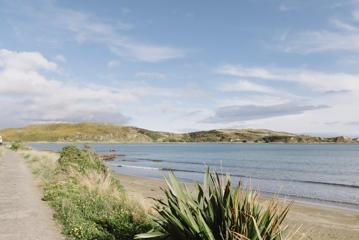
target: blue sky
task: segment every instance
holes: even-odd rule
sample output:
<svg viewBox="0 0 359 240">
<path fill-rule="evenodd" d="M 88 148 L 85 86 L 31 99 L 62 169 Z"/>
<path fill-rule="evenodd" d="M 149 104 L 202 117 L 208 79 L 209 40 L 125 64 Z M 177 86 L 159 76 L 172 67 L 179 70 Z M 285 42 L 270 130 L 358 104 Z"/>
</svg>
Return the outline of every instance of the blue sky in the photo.
<svg viewBox="0 0 359 240">
<path fill-rule="evenodd" d="M 334 1 L 327 0 L 307 1 L 254 0 L 232 1 L 167 1 L 163 0 L 139 1 L 74 1 L 36 0 L 32 1 L 0 0 L 0 102 L 3 107 L 1 112 L 0 127 L 15 127 L 33 123 L 57 122 L 102 121 L 136 126 L 157 130 L 181 132 L 219 128 L 264 128 L 294 132 L 326 135 L 337 134 L 357 135 L 359 127 L 359 113 L 357 105 L 359 98 L 359 1 L 350 0 Z"/>
</svg>

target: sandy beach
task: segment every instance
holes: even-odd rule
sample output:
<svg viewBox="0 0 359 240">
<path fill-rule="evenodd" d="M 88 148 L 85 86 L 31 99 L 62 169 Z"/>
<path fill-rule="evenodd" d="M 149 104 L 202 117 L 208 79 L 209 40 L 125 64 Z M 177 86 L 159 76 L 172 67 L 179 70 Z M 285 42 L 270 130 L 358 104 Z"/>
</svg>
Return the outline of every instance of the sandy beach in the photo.
<svg viewBox="0 0 359 240">
<path fill-rule="evenodd" d="M 332 240 L 359 240 L 359 211 L 352 211 L 348 209 L 331 208 L 318 205 L 302 203 L 294 203 L 291 209 L 287 220 L 289 225 L 296 229 L 296 228 L 300 227 L 300 234 L 296 235 L 295 239 Z M 129 175 L 118 174 L 119 179 L 130 197 L 141 203 L 147 211 L 151 211 L 154 201 L 150 198 L 160 198 L 163 196 L 161 188 L 165 186 L 162 180 L 143 177 L 127 176 Z"/>
</svg>

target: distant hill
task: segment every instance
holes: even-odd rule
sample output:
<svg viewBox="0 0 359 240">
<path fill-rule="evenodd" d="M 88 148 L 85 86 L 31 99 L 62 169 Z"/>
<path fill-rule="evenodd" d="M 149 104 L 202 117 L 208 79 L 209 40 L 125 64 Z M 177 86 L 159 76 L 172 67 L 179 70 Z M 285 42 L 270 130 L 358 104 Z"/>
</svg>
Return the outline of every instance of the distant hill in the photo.
<svg viewBox="0 0 359 240">
<path fill-rule="evenodd" d="M 279 132 L 262 129 L 221 129 L 180 134 L 176 133 L 153 131 L 145 129 L 134 127 L 111 124 L 103 123 L 95 123 L 90 122 L 86 123 L 68 123 L 42 124 L 30 125 L 23 128 L 10 128 L 0 130 L 0 134 L 5 141 L 10 141 L 19 140 L 27 142 L 107 142 L 130 143 L 190 142 L 226 142 L 249 143 L 346 143 L 359 142 L 358 139 L 354 139 L 344 136 L 328 138 L 317 137 L 306 135 L 300 135 L 284 132 Z"/>
</svg>

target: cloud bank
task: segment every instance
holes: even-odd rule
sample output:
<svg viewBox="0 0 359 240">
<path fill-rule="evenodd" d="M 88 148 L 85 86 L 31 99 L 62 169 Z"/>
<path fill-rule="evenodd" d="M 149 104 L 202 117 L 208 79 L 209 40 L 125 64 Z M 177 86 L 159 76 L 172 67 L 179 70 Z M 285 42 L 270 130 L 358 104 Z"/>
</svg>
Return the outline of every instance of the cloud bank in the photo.
<svg viewBox="0 0 359 240">
<path fill-rule="evenodd" d="M 216 109 L 214 115 L 204 120 L 203 122 L 212 123 L 228 123 L 245 121 L 250 120 L 264 119 L 269 118 L 283 116 L 300 114 L 306 111 L 321 109 L 329 107 L 324 105 L 317 106 L 305 105 L 300 105 L 293 103 L 289 103 L 287 104 L 281 104 L 265 106 L 257 105 L 249 105 L 229 106 L 223 107 Z"/>
<path fill-rule="evenodd" d="M 359 74 L 353 74 L 333 72 L 323 72 L 305 69 L 277 68 L 253 67 L 246 67 L 241 65 L 237 65 L 227 64 L 219 67 L 216 71 L 217 73 L 231 76 L 277 81 L 291 82 L 299 84 L 304 86 L 309 87 L 313 90 L 324 92 L 329 91 L 358 90 L 359 90 Z"/>
<path fill-rule="evenodd" d="M 94 85 L 81 86 L 72 83 L 68 83 L 50 78 L 49 75 L 58 73 L 58 65 L 37 52 L 17 52 L 1 49 L 0 52 L 0 100 L 3 106 L 8 110 L 2 113 L 1 123 L 15 123 L 22 124 L 29 121 L 45 122 L 50 121 L 111 121 L 119 123 L 125 123 L 129 121 L 128 117 L 121 113 L 120 108 L 121 104 L 132 100 L 137 97 L 132 93 L 109 88 L 104 86 Z"/>
</svg>

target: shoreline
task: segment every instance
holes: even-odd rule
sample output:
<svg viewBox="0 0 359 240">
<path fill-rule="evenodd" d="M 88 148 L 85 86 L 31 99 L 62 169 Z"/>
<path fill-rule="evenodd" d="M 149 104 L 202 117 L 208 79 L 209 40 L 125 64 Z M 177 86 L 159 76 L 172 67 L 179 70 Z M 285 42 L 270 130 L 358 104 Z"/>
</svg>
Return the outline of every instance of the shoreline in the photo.
<svg viewBox="0 0 359 240">
<path fill-rule="evenodd" d="M 321 204 L 309 203 L 295 200 L 289 212 L 287 221 L 294 229 L 301 226 L 301 235 L 304 235 L 305 239 L 316 239 L 321 240 L 336 239 L 357 240 L 359 237 L 359 211 L 357 210 L 331 206 L 326 206 Z M 155 201 L 150 198 L 160 198 L 164 195 L 160 189 L 166 186 L 164 180 L 147 177 L 132 176 L 119 173 L 115 173 L 130 198 L 134 199 L 142 204 L 146 210 L 150 212 Z M 271 199 L 261 193 L 261 201 L 265 202 L 269 199 Z M 280 202 L 289 203 L 290 201 L 284 199 L 280 199 Z"/>
<path fill-rule="evenodd" d="M 277 193 L 262 191 L 259 189 L 253 189 L 258 192 L 259 192 L 262 197 L 268 199 L 274 196 L 279 199 L 290 201 L 300 202 L 304 204 L 314 205 L 337 209 L 341 209 L 359 212 L 359 202 L 358 204 L 347 202 L 332 201 L 330 200 L 314 198 L 298 196 L 296 195 L 292 195 Z M 115 174 L 122 174 L 128 176 L 141 177 L 156 180 L 163 181 L 163 176 L 167 176 L 164 173 L 162 177 L 157 177 L 146 176 L 134 174 L 116 172 L 113 168 L 115 166 L 109 165 L 106 166 L 110 167 Z M 184 179 L 181 178 L 180 181 L 186 184 L 190 184 L 196 180 Z M 177 172 L 170 169 L 164 171 L 173 172 Z M 249 177 L 242 177 L 245 178 L 252 179 Z M 234 175 L 230 175 L 233 177 Z M 203 174 L 202 172 L 199 173 Z M 120 165 L 123 166 L 125 165 Z"/>
<path fill-rule="evenodd" d="M 301 226 L 299 233 L 293 240 L 299 239 L 318 240 L 335 240 L 339 239 L 352 240 L 359 240 L 359 211 L 355 211 L 350 209 L 327 206 L 319 204 L 315 204 L 298 201 L 296 200 L 290 209 L 286 222 L 289 226 L 289 231 L 294 231 Z M 161 188 L 165 187 L 165 183 L 163 179 L 127 175 L 122 173 L 118 173 L 112 170 L 114 174 L 119 180 L 129 199 L 141 205 L 149 213 L 153 213 L 152 207 L 155 201 L 150 198 L 162 198 L 163 194 Z M 264 203 L 270 198 L 264 194 L 260 194 L 260 201 Z M 291 202 L 279 198 L 279 201 L 287 204 Z M 47 152 L 43 151 L 35 150 L 35 152 Z M 191 189 L 190 182 L 187 183 Z"/>
<path fill-rule="evenodd" d="M 277 193 L 267 192 L 261 191 L 257 189 L 253 189 L 258 192 L 262 199 L 270 199 L 274 197 L 282 201 L 293 202 L 306 205 L 315 206 L 326 208 L 341 210 L 351 211 L 359 213 L 359 204 L 354 204 L 342 202 L 331 201 L 320 199 L 309 198 L 292 195 L 288 195 Z M 160 185 L 160 183 L 164 182 L 163 178 L 166 174 L 163 175 L 163 177 L 156 177 L 137 175 L 133 175 L 125 173 L 121 173 L 117 172 L 113 169 L 113 166 L 107 165 L 112 171 L 116 175 L 120 175 L 125 177 L 132 178 L 131 177 L 144 179 L 149 180 L 158 181 Z M 191 185 L 193 183 L 197 181 L 193 180 L 185 179 L 180 179 L 181 182 L 187 185 Z M 108 161 L 111 162 L 111 160 Z"/>
<path fill-rule="evenodd" d="M 259 145 L 261 144 L 266 145 L 270 144 L 279 145 L 359 145 L 359 142 L 350 142 L 346 143 L 338 142 L 316 142 L 308 143 L 302 142 L 304 143 L 297 142 L 299 143 L 273 142 L 219 142 L 119 142 L 113 141 L 106 142 L 86 141 L 66 142 L 58 141 L 54 142 L 42 141 L 37 141 L 33 142 L 23 142 L 26 144 L 66 144 L 70 145 L 75 144 L 119 144 L 127 145 L 134 144 L 165 144 L 163 145 L 172 144 L 233 144 L 246 145 L 244 144 L 253 145 Z"/>
<path fill-rule="evenodd" d="M 344 201 L 327 201 L 326 199 L 322 198 L 303 197 L 294 195 L 282 194 L 278 192 L 273 193 L 271 192 L 260 191 L 262 196 L 266 196 L 268 199 L 272 196 L 276 196 L 282 199 L 287 199 L 306 204 L 321 206 L 327 207 L 329 208 L 346 209 L 359 212 L 359 203 L 348 202 Z M 160 180 L 163 178 L 160 176 L 149 176 L 138 174 L 132 174 L 135 176 L 155 179 Z M 313 183 L 329 185 L 338 185 L 347 187 L 347 185 L 333 184 L 323 182 L 310 182 Z M 180 180 L 186 182 L 192 182 L 192 179 Z M 251 179 L 251 177 L 241 175 L 240 178 L 247 178 Z M 131 175 L 131 173 L 122 172 L 119 174 Z M 97 152 L 100 154 L 107 154 L 106 150 L 105 152 Z M 58 151 L 52 150 L 45 150 L 51 152 L 56 152 Z M 107 164 L 108 167 L 112 168 L 111 164 Z M 171 169 L 164 168 L 166 171 L 170 171 Z M 71 143 L 66 143 L 64 144 L 68 145 Z M 108 154 L 112 154 L 112 152 L 108 152 Z M 58 145 L 55 142 L 54 145 Z M 105 142 L 104 145 L 108 145 Z M 349 184 L 348 187 L 352 187 Z M 111 160 L 108 161 L 111 162 Z M 353 186 L 356 187 L 358 186 Z"/>
<path fill-rule="evenodd" d="M 292 196 L 288 196 L 279 194 L 274 194 L 267 192 L 263 192 L 256 190 L 259 194 L 261 199 L 267 199 L 276 198 L 284 202 L 294 202 L 298 205 L 302 205 L 322 208 L 327 209 L 339 210 L 355 212 L 359 214 L 359 209 L 356 204 L 355 207 L 349 207 L 353 205 L 342 203 L 332 204 L 324 200 L 312 200 L 305 198 Z M 133 175 L 123 173 L 119 173 L 115 171 L 108 166 L 115 175 L 122 179 L 127 179 L 125 180 L 134 178 L 139 179 L 144 182 L 149 181 L 157 182 L 158 186 L 164 186 L 164 179 L 162 178 L 152 177 Z M 185 181 L 179 180 L 183 183 L 190 186 L 194 181 L 189 180 Z"/>
</svg>

